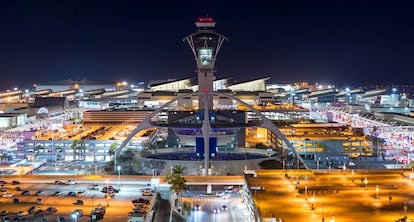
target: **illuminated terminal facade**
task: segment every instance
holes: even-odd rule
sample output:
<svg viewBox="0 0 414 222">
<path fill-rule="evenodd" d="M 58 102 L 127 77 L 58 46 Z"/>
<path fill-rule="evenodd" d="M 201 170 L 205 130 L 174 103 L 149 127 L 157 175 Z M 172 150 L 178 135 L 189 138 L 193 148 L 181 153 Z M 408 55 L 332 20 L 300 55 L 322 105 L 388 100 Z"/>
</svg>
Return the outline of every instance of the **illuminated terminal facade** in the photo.
<svg viewBox="0 0 414 222">
<path fill-rule="evenodd" d="M 2 138 L 21 136 L 29 151 L 38 145 L 49 147 L 53 141 L 36 141 L 36 137 L 29 139 L 21 134 L 15 133 L 17 128 L 29 125 L 28 130 L 42 130 L 33 123 L 41 122 L 55 130 L 62 127 L 66 124 L 81 123 L 85 125 L 138 125 L 137 132 L 142 122 L 147 124 L 146 128 L 153 128 L 160 132 L 154 135 L 165 136 L 167 147 L 193 147 L 199 155 L 209 157 L 219 151 L 231 151 L 241 147 L 254 147 L 259 142 L 274 149 L 285 149 L 289 146 L 303 158 L 306 163 L 328 157 L 340 158 L 371 157 L 378 156 L 386 144 L 377 142 L 390 135 L 400 131 L 408 138 L 412 138 L 412 116 L 414 102 L 411 98 L 394 88 L 369 90 L 361 89 L 340 89 L 333 85 L 309 84 L 305 83 L 291 84 L 270 84 L 270 77 L 257 78 L 241 82 L 234 81 L 233 78 L 216 78 L 214 69 L 219 50 L 227 38 L 214 31 L 215 23 L 212 18 L 201 18 L 196 23 L 197 31 L 185 37 L 184 41 L 189 45 L 195 57 L 197 78 L 194 77 L 151 84 L 148 88 L 134 86 L 125 82 L 112 82 L 92 80 L 69 80 L 35 85 L 35 91 L 29 91 L 16 89 L 0 93 L 0 127 L 5 129 L 2 133 Z M 91 142 L 95 148 L 107 150 L 114 141 L 102 141 L 98 140 Z M 133 141 L 122 143 L 122 139 L 115 139 L 119 145 L 136 149 L 143 146 L 133 145 Z M 265 119 L 271 121 L 275 128 L 269 129 L 260 125 Z M 71 141 L 62 140 L 61 147 L 69 149 Z M 210 132 L 208 145 L 203 134 L 203 128 Z M 60 158 L 71 159 L 70 150 Z M 98 155 L 100 159 L 109 160 L 105 155 Z M 214 148 L 204 154 L 206 146 Z M 357 126 L 363 128 L 363 132 L 356 131 Z M 208 118 L 210 125 L 203 125 Z M 58 120 L 58 116 L 63 116 L 63 120 Z M 88 158 L 94 157 L 92 152 Z M 254 137 L 258 140 L 248 140 Z M 161 132 L 163 128 L 168 132 Z M 278 136 L 279 131 L 284 134 Z"/>
</svg>

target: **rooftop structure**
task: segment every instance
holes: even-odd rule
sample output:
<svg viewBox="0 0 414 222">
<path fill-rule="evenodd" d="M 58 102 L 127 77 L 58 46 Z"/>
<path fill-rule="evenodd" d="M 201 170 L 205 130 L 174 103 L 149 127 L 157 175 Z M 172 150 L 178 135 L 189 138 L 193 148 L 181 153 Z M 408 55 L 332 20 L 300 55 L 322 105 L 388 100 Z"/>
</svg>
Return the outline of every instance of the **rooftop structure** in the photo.
<svg viewBox="0 0 414 222">
<path fill-rule="evenodd" d="M 203 18 L 199 18 L 195 24 L 198 29 L 195 33 L 189 35 L 184 38 L 184 41 L 187 41 L 195 57 L 197 69 L 198 77 L 198 91 L 207 92 L 213 91 L 213 82 L 215 79 L 214 73 L 215 71 L 215 64 L 216 58 L 221 47 L 224 41 L 228 39 L 224 36 L 215 32 L 214 28 L 216 23 L 214 22 L 213 18 L 209 17 L 205 17 Z M 201 99 L 199 99 L 199 108 L 204 110 L 204 106 Z M 208 108 L 212 108 L 212 102 L 210 99 L 209 103 Z"/>
</svg>

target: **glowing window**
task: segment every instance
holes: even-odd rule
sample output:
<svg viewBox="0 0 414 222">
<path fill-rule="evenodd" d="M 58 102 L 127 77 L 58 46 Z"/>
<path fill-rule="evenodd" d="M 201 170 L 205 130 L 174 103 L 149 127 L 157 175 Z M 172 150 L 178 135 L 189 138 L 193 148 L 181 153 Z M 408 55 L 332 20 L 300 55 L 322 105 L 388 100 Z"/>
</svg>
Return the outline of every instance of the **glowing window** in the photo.
<svg viewBox="0 0 414 222">
<path fill-rule="evenodd" d="M 199 58 L 201 62 L 201 65 L 209 65 L 211 63 L 212 57 L 212 49 L 210 48 L 203 48 L 199 49 Z"/>
</svg>

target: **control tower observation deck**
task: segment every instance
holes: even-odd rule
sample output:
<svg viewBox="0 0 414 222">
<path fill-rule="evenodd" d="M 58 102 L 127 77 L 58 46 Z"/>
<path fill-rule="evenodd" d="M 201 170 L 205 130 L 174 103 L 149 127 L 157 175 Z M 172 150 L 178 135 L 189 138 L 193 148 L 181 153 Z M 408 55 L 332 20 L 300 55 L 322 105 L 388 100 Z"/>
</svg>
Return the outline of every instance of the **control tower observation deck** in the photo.
<svg viewBox="0 0 414 222">
<path fill-rule="evenodd" d="M 209 17 L 203 17 L 198 19 L 195 24 L 198 30 L 194 33 L 187 36 L 182 40 L 187 42 L 195 57 L 197 69 L 196 71 L 198 74 L 198 92 L 213 92 L 213 82 L 215 79 L 214 73 L 215 71 L 215 61 L 219 51 L 224 41 L 229 39 L 224 36 L 215 32 L 215 23 L 213 18 Z M 204 109 L 204 100 L 199 97 L 199 102 L 198 106 L 200 110 Z M 212 110 L 213 102 L 211 98 L 207 107 Z"/>
</svg>

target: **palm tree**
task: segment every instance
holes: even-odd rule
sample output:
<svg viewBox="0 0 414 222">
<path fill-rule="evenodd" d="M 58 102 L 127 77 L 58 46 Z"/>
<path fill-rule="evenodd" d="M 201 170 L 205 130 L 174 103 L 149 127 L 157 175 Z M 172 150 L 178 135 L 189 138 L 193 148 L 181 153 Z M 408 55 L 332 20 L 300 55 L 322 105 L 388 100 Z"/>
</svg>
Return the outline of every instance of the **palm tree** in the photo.
<svg viewBox="0 0 414 222">
<path fill-rule="evenodd" d="M 77 152 L 76 150 L 78 145 L 78 140 L 73 140 L 72 145 L 71 143 L 71 148 L 73 152 L 73 160 L 77 161 L 76 160 Z"/>
<path fill-rule="evenodd" d="M 85 159 L 85 152 L 86 148 L 84 140 L 80 140 L 78 143 L 77 149 L 81 152 L 79 152 L 80 156 L 80 159 L 83 160 Z"/>
<path fill-rule="evenodd" d="M 184 173 L 185 167 L 184 167 L 180 165 L 175 165 L 172 169 L 172 174 L 174 174 L 183 175 Z"/>
<path fill-rule="evenodd" d="M 187 188 L 186 181 L 182 175 L 183 175 L 185 168 L 180 165 L 177 165 L 173 167 L 170 173 L 166 174 L 166 181 L 171 185 L 170 190 L 174 191 L 178 199 L 179 204 L 181 205 L 182 194 L 183 190 L 184 190 Z"/>
<path fill-rule="evenodd" d="M 35 149 L 36 155 L 38 155 L 40 151 L 40 149 L 43 149 L 44 151 L 44 147 L 40 145 L 38 145 L 33 149 Z"/>
<path fill-rule="evenodd" d="M 1 163 L 6 159 L 7 159 L 8 156 L 7 153 L 0 153 L 0 163 Z"/>
<path fill-rule="evenodd" d="M 115 155 L 116 150 L 118 146 L 118 144 L 119 143 L 115 142 L 111 144 L 107 152 L 110 157 L 110 158 Z"/>
</svg>

